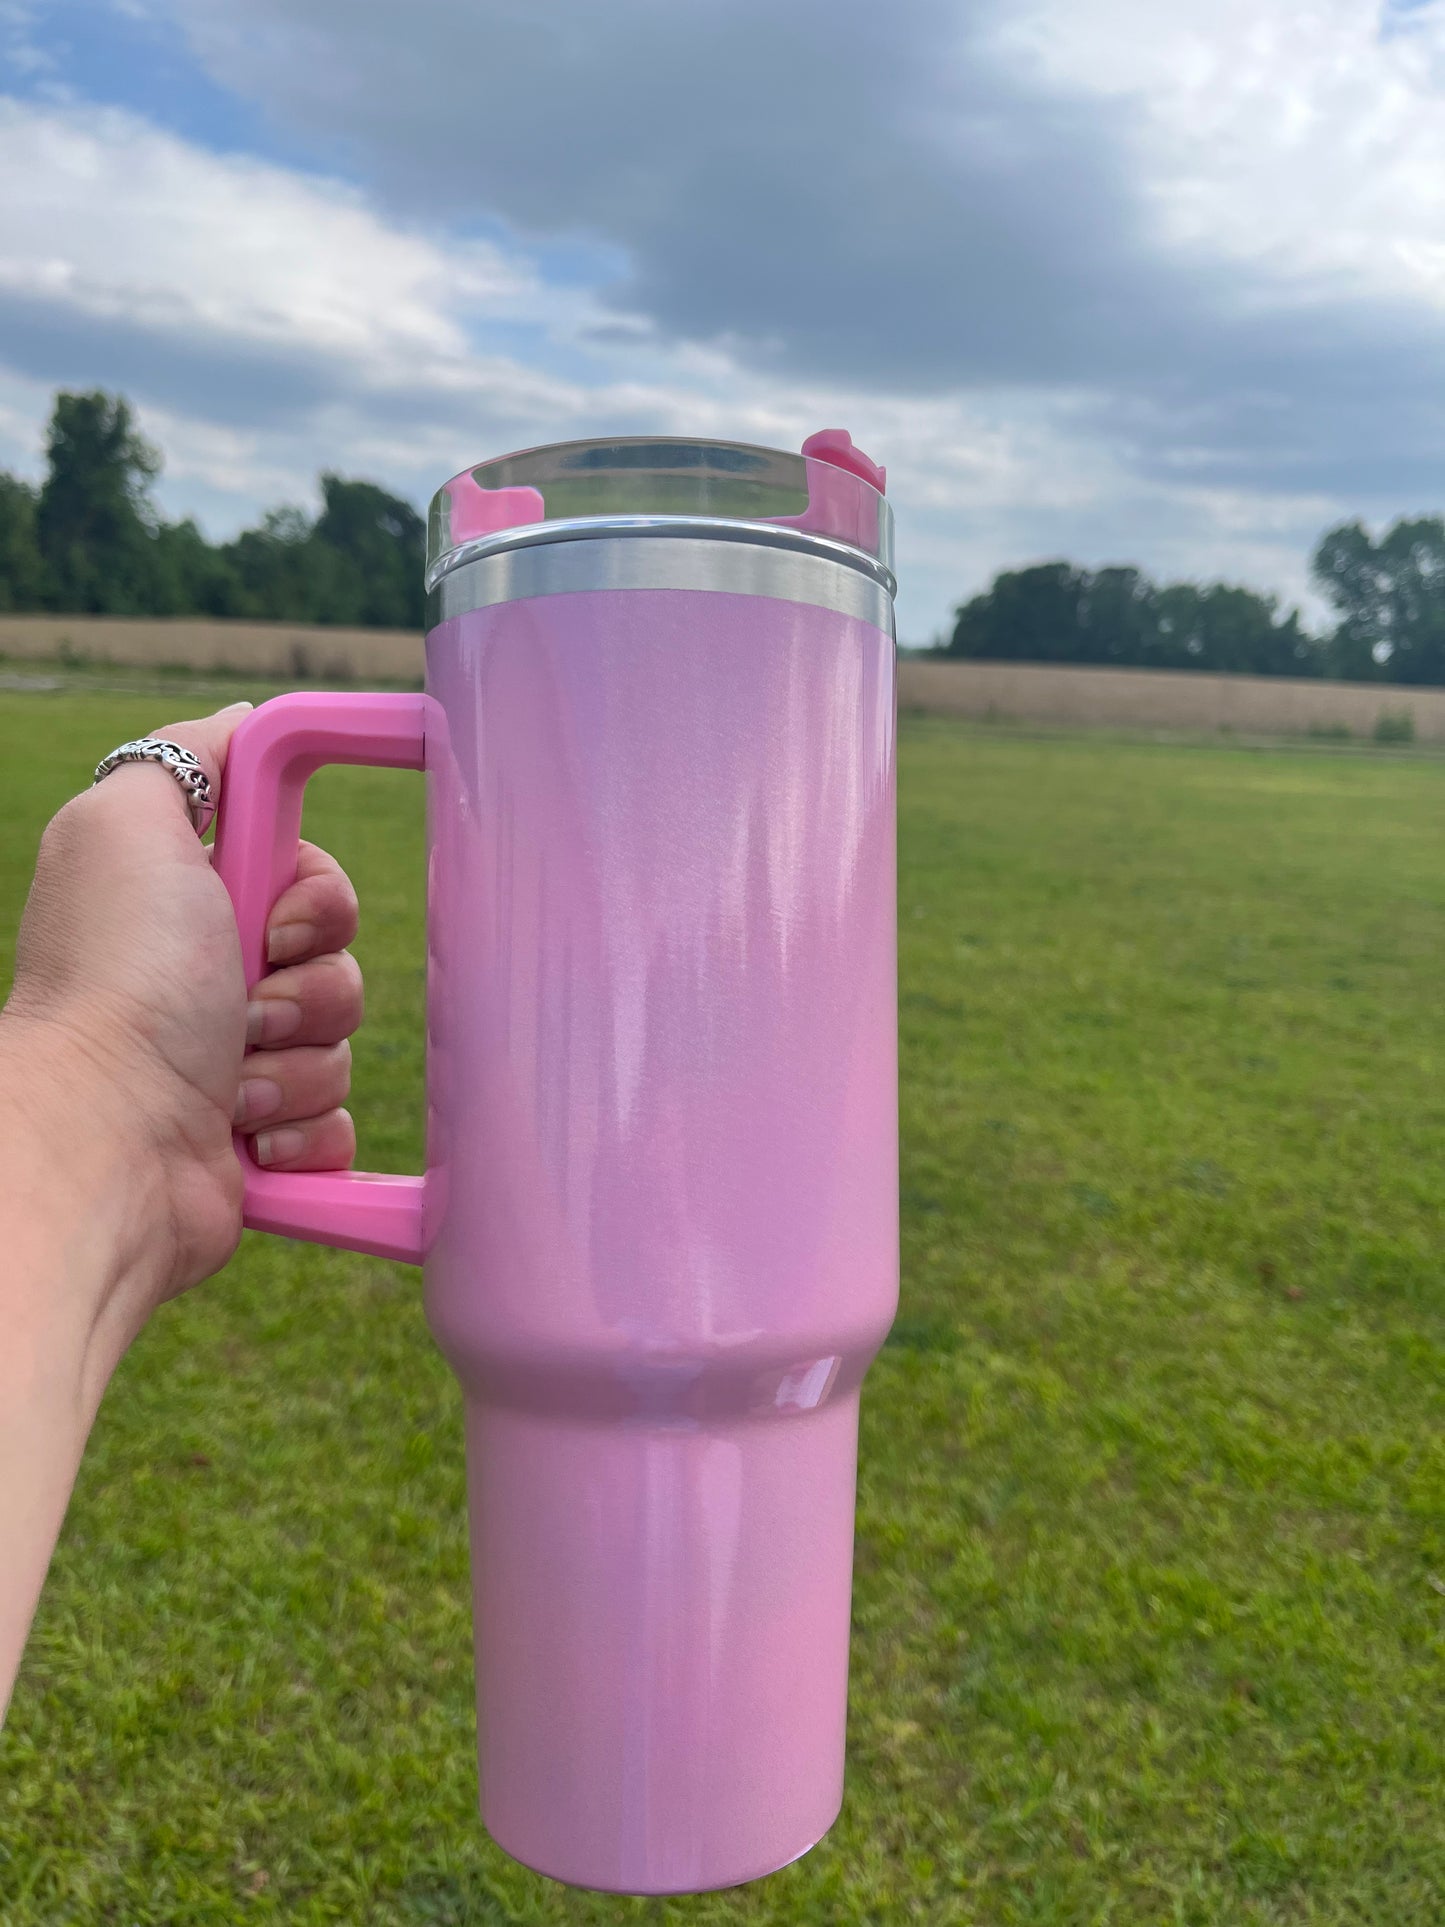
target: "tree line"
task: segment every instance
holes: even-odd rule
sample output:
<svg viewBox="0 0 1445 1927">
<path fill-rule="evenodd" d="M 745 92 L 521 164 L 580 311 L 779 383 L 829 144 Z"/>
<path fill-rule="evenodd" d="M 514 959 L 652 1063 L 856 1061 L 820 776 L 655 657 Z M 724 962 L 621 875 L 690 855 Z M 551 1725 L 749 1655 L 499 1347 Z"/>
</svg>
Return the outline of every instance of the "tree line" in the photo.
<svg viewBox="0 0 1445 1927">
<path fill-rule="evenodd" d="M 38 487 L 0 470 L 0 612 L 222 617 L 416 629 L 423 625 L 424 522 L 412 505 L 368 481 L 322 473 L 320 513 L 279 506 L 233 540 L 212 544 L 191 519 L 167 522 L 151 494 L 162 458 L 140 434 L 125 398 L 98 392 L 57 394 L 46 435 L 46 474 Z M 1375 540 L 1358 520 L 1328 530 L 1312 555 L 1312 576 L 1337 617 L 1325 635 L 1308 633 L 1297 610 L 1282 611 L 1277 598 L 1223 582 L 1157 584 L 1136 567 L 1085 569 L 1060 560 L 1005 572 L 959 608 L 943 654 L 981 659 L 1172 668 L 1423 684 L 1445 684 L 1445 518 L 1400 519 Z"/>
<path fill-rule="evenodd" d="M 1322 536 L 1311 559 L 1311 575 L 1338 618 L 1322 636 L 1305 631 L 1297 610 L 1281 611 L 1277 598 L 1224 582 L 1158 584 L 1133 566 L 1085 570 L 1062 560 L 998 574 L 989 588 L 957 609 L 955 627 L 940 653 L 978 659 L 1167 668 L 1418 684 L 1445 684 L 1445 518 L 1400 518 L 1376 540 L 1358 520 L 1339 525 Z"/>
<path fill-rule="evenodd" d="M 169 523 L 158 513 L 151 492 L 162 458 L 139 433 L 127 401 L 107 393 L 61 393 L 56 397 L 46 436 L 46 474 L 38 487 L 0 470 L 0 611 L 133 616 L 213 616 L 335 625 L 420 628 L 423 624 L 425 525 L 414 507 L 371 482 L 322 473 L 320 512 L 313 518 L 297 507 L 277 507 L 233 540 L 212 544 L 190 518 Z"/>
</svg>

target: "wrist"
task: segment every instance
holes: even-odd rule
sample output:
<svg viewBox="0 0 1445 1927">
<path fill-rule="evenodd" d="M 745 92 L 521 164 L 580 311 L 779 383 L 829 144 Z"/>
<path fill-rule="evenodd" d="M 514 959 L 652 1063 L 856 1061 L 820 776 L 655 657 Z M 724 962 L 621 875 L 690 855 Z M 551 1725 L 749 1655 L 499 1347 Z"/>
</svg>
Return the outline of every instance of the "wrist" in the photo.
<svg viewBox="0 0 1445 1927">
<path fill-rule="evenodd" d="M 0 1009 L 0 1159 L 13 1209 L 0 1215 L 0 1232 L 11 1260 L 4 1295 L 9 1329 L 27 1332 L 33 1356 L 49 1374 L 72 1373 L 87 1425 L 113 1370 L 163 1290 L 169 1244 L 162 1188 L 136 1119 L 124 1117 L 116 1079 L 77 1035 L 54 1019 L 33 1017 Z"/>
</svg>

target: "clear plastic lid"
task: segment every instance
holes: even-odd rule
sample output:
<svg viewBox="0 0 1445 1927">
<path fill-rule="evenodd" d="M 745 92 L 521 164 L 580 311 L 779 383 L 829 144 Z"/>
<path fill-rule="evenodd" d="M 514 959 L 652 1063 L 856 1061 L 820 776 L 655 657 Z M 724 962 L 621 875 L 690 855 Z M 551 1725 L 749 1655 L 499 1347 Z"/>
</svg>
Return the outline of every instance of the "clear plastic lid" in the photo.
<svg viewBox="0 0 1445 1927">
<path fill-rule="evenodd" d="M 809 437 L 798 454 L 743 444 L 647 437 L 561 443 L 500 457 L 462 472 L 444 485 L 432 500 L 428 529 L 427 579 L 429 586 L 469 555 L 508 545 L 510 532 L 590 520 L 757 523 L 793 529 L 860 551 L 892 577 L 892 512 L 885 498 L 886 472 L 855 447 L 845 430 L 824 430 Z"/>
</svg>

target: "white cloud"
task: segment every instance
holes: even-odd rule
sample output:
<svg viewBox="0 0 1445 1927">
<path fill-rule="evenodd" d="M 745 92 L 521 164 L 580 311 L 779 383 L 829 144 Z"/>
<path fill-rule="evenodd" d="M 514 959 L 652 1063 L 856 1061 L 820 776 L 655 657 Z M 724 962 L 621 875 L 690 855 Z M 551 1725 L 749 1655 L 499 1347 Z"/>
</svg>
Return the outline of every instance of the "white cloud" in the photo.
<svg viewBox="0 0 1445 1927">
<path fill-rule="evenodd" d="M 462 316 L 479 310 L 503 318 L 535 307 L 538 285 L 526 265 L 481 242 L 446 247 L 380 221 L 355 190 L 335 181 L 306 178 L 261 161 L 209 154 L 122 112 L 79 105 L 60 109 L 0 100 L 0 178 L 27 183 L 25 194 L 7 196 L 0 214 L 0 287 L 108 320 L 120 314 L 149 327 L 233 337 L 269 347 L 298 343 L 343 360 L 380 380 L 402 358 L 442 372 L 468 353 Z"/>
<path fill-rule="evenodd" d="M 1107 103 L 1128 142 L 1160 243 L 1184 258 L 1216 257 L 1250 265 L 1269 277 L 1271 298 L 1404 297 L 1445 309 L 1445 120 L 1441 91 L 1445 10 L 1435 5 L 1400 16 L 1401 31 L 1385 32 L 1381 11 L 1361 0 L 1145 0 L 1014 0 L 995 38 L 1021 71 Z"/>
<path fill-rule="evenodd" d="M 161 496 L 170 513 L 193 512 L 222 534 L 279 499 L 310 500 L 320 466 L 367 474 L 419 499 L 466 462 L 538 441 L 621 432 L 690 433 L 794 446 L 814 427 L 843 424 L 887 465 L 900 527 L 901 633 L 918 640 L 946 625 L 951 604 L 1003 565 L 1064 553 L 1086 562 L 1136 560 L 1159 572 L 1230 576 L 1301 593 L 1309 540 L 1338 509 L 1330 491 L 1222 485 L 1178 463 L 1172 477 L 1141 477 L 1137 446 L 1101 417 L 1098 386 L 1034 383 L 909 396 L 751 365 L 747 348 L 667 338 L 643 316 L 618 316 L 597 290 L 552 282 L 523 247 L 470 238 L 387 214 L 355 185 L 247 156 L 211 153 L 134 115 L 80 104 L 0 101 L 0 177 L 26 180 L 26 192 L 0 201 L 0 461 L 35 473 L 39 426 L 54 385 L 107 385 L 129 392 L 168 463 Z"/>
<path fill-rule="evenodd" d="M 1063 507 L 1089 490 L 1045 419 L 1011 423 L 1007 404 L 891 400 L 749 373 L 718 349 L 685 344 L 662 350 L 644 325 L 606 331 L 605 347 L 569 374 L 539 365 L 586 340 L 603 315 L 583 292 L 548 287 L 522 255 L 406 230 L 380 218 L 352 188 L 249 159 L 208 154 L 128 114 L 0 100 L 0 175 L 25 164 L 30 191 L 0 206 L 0 328 L 5 300 L 33 305 L 50 321 L 49 340 L 77 327 L 81 361 L 54 363 L 53 379 L 120 383 L 108 360 L 122 334 L 160 342 L 159 360 L 133 392 L 143 428 L 166 451 L 165 501 L 225 529 L 279 498 L 310 499 L 320 465 L 371 473 L 420 496 L 469 460 L 529 441 L 646 429 L 797 445 L 812 428 L 841 421 L 890 457 L 904 517 L 903 555 L 916 563 L 909 621 L 932 627 L 964 584 L 949 525 L 1022 499 Z M 0 448 L 14 465 L 35 472 L 37 424 L 50 383 L 20 371 L 0 384 Z M 295 408 L 246 407 L 247 380 L 268 381 L 245 358 L 254 351 L 292 358 L 316 383 Z M 473 339 L 498 323 L 530 329 L 530 352 L 486 353 Z M 174 347 L 184 340 L 202 360 L 173 387 Z"/>
</svg>

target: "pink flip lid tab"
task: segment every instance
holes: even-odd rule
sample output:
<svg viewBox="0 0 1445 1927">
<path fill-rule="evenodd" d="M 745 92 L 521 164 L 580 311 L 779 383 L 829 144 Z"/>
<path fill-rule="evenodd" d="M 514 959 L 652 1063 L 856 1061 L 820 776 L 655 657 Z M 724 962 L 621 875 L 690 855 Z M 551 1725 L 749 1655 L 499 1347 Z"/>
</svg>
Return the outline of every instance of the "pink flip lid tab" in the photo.
<svg viewBox="0 0 1445 1927">
<path fill-rule="evenodd" d="M 877 553 L 880 499 L 885 494 L 886 470 L 853 445 L 850 433 L 841 429 L 826 429 L 809 436 L 802 445 L 802 455 L 808 459 L 808 508 L 801 516 L 769 518 Z M 862 480 L 868 488 L 859 490 L 853 477 Z"/>
<path fill-rule="evenodd" d="M 527 485 L 490 490 L 479 485 L 470 471 L 465 471 L 444 485 L 444 492 L 450 499 L 450 537 L 453 544 L 467 542 L 510 528 L 539 523 L 546 519 L 544 501 L 540 491 Z"/>
<path fill-rule="evenodd" d="M 862 478 L 882 495 L 886 493 L 886 469 L 873 461 L 854 445 L 848 431 L 840 429 L 824 429 L 811 434 L 802 444 L 802 454 L 844 470 Z"/>
</svg>

